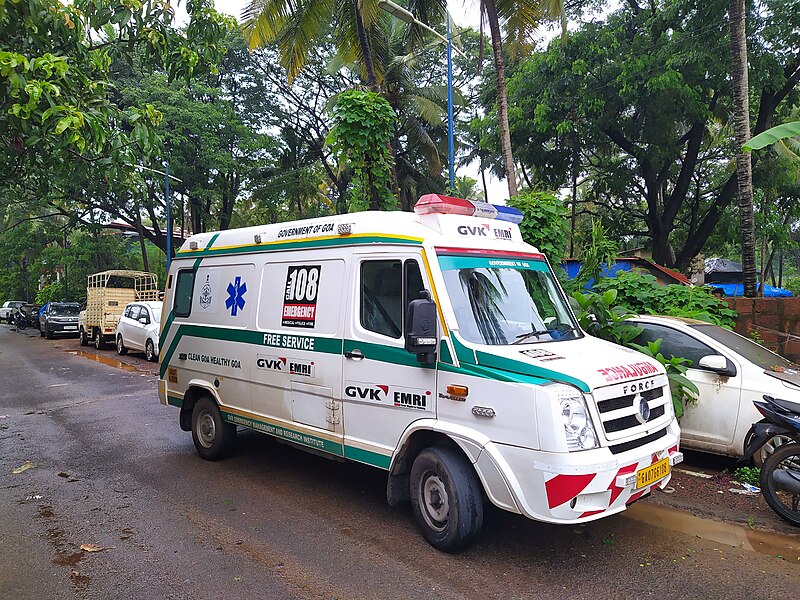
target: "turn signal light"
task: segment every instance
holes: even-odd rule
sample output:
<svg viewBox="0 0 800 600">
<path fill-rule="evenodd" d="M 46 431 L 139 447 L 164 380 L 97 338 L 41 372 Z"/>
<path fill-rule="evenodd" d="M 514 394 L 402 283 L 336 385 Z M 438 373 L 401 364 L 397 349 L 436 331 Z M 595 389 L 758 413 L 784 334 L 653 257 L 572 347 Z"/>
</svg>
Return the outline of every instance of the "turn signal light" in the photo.
<svg viewBox="0 0 800 600">
<path fill-rule="evenodd" d="M 453 396 L 464 397 L 468 397 L 468 387 L 460 385 L 448 385 L 446 389 L 448 394 Z"/>
</svg>

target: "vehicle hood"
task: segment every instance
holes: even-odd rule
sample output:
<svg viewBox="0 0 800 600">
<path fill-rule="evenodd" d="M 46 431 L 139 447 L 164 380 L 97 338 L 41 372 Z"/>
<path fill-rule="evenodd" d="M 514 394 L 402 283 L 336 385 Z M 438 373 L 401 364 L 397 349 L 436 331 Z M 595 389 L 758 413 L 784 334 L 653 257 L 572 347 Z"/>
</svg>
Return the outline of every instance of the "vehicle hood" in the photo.
<svg viewBox="0 0 800 600">
<path fill-rule="evenodd" d="M 800 370 L 790 369 L 783 369 L 779 370 L 768 370 L 764 371 L 765 374 L 780 380 L 800 387 Z"/>
<path fill-rule="evenodd" d="M 665 373 L 664 368 L 659 362 L 637 351 L 586 335 L 581 339 L 531 344 L 502 346 L 474 346 L 476 364 L 506 371 L 572 384 L 587 392 L 608 385 L 650 377 Z"/>
</svg>

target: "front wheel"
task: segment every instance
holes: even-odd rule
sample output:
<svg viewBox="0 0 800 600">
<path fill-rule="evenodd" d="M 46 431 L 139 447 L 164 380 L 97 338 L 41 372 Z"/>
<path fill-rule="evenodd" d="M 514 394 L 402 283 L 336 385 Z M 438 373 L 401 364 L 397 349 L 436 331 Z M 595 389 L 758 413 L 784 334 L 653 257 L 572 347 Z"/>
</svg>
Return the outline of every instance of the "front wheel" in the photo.
<svg viewBox="0 0 800 600">
<path fill-rule="evenodd" d="M 145 354 L 146 358 L 149 362 L 153 362 L 157 360 L 157 356 L 154 349 L 154 344 L 152 340 L 147 340 L 145 350 Z"/>
<path fill-rule="evenodd" d="M 194 444 L 199 455 L 206 460 L 217 460 L 224 457 L 232 450 L 236 437 L 236 426 L 224 421 L 216 403 L 206 396 L 197 401 L 192 411 L 192 436 Z"/>
<path fill-rule="evenodd" d="M 443 447 L 432 447 L 424 450 L 415 458 L 410 475 L 410 496 L 417 523 L 428 542 L 436 548 L 445 552 L 458 552 L 468 547 L 480 533 L 483 523 L 483 502 L 480 483 L 472 466 L 459 451 Z"/>
<path fill-rule="evenodd" d="M 800 443 L 795 442 L 781 446 L 766 460 L 762 469 L 760 481 L 763 496 L 768 504 L 780 517 L 796 526 L 800 526 Z"/>
</svg>

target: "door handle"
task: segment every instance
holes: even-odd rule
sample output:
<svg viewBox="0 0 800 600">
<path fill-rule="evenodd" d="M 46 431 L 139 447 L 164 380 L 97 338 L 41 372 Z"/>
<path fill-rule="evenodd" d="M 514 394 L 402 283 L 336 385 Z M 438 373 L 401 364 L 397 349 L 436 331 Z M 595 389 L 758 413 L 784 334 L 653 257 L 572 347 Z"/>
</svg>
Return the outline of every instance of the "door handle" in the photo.
<svg viewBox="0 0 800 600">
<path fill-rule="evenodd" d="M 365 358 L 365 356 L 360 349 L 353 349 L 355 350 L 345 352 L 344 355 L 347 358 L 355 360 L 361 360 Z"/>
</svg>

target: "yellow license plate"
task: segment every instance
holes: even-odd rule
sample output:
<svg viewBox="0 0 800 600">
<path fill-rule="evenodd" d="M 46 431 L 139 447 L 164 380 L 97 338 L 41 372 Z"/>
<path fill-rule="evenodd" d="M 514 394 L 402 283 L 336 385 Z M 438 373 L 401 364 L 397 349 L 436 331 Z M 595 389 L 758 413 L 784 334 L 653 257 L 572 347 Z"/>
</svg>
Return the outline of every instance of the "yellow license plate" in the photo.
<svg viewBox="0 0 800 600">
<path fill-rule="evenodd" d="M 669 458 L 665 458 L 646 468 L 637 471 L 637 489 L 645 487 L 659 480 L 668 475 L 670 471 Z"/>
</svg>

